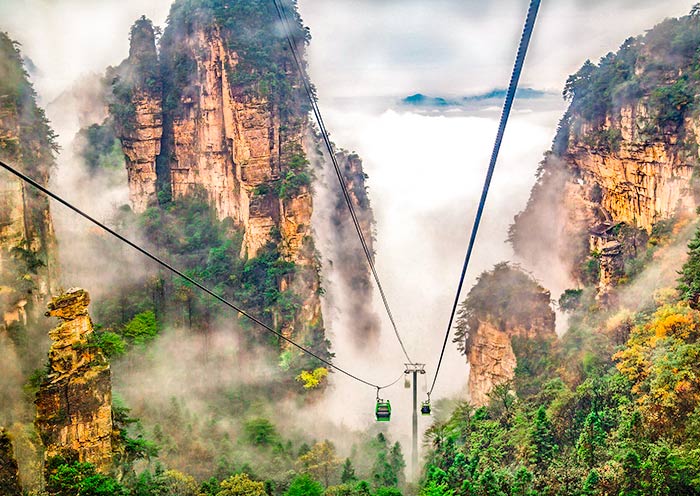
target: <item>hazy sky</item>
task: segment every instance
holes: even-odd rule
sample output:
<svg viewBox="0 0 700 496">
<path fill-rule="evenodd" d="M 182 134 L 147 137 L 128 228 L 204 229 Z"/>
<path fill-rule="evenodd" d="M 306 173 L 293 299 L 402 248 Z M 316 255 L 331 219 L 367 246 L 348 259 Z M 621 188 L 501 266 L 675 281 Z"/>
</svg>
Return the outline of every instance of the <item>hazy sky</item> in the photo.
<svg viewBox="0 0 700 496">
<path fill-rule="evenodd" d="M 528 0 L 300 0 L 301 14 L 314 36 L 309 50 L 310 74 L 317 88 L 326 122 L 337 144 L 360 153 L 369 176 L 370 196 L 377 220 L 377 266 L 410 351 L 426 362 L 430 380 L 435 365 L 495 132 L 497 112 L 422 115 L 393 107 L 394 98 L 420 92 L 435 95 L 464 95 L 507 85 Z M 38 66 L 33 78 L 42 102 L 46 105 L 85 73 L 103 73 L 105 66 L 118 64 L 128 53 L 128 28 L 143 13 L 162 26 L 171 0 L 0 0 L 0 28 L 22 43 L 24 53 Z M 686 14 L 696 0 L 543 0 L 521 84 L 560 92 L 566 78 L 588 58 L 594 60 L 667 17 Z M 564 106 L 563 102 L 541 109 L 517 100 L 505 139 L 468 281 L 493 264 L 513 255 L 504 241 L 512 217 L 525 206 L 541 154 L 549 147 Z M 383 334 L 385 356 L 359 355 L 344 345 L 343 333 L 353 330 L 333 328 L 337 362 L 380 382 L 392 375 L 401 356 L 388 324 Z M 354 425 L 368 422 L 367 404 L 372 404 L 374 392 L 334 374 L 335 385 L 323 406 L 339 420 Z M 466 365 L 451 343 L 436 397 L 458 393 L 466 383 Z M 550 274 L 535 274 L 553 290 L 555 299 L 567 283 Z M 405 427 L 409 421 L 406 409 L 397 409 L 395 423 Z M 354 391 L 363 401 L 347 403 L 349 391 Z M 48 107 L 48 116 L 58 122 L 57 109 Z M 60 129 L 65 144 L 70 138 L 70 130 Z"/>
<path fill-rule="evenodd" d="M 528 1 L 518 0 L 299 0 L 302 16 L 311 29 L 314 41 L 310 51 L 311 72 L 322 97 L 406 93 L 414 91 L 449 94 L 469 93 L 506 84 Z M 119 63 L 127 55 L 129 26 L 138 17 L 144 13 L 158 24 L 164 24 L 171 0 L 0 0 L 0 28 L 22 43 L 25 54 L 35 62 L 40 72 L 34 80 L 43 97 L 50 98 L 82 73 L 92 71 L 101 73 L 106 65 Z M 567 75 L 576 70 L 586 58 L 596 59 L 618 46 L 628 36 L 640 33 L 666 17 L 688 13 L 694 0 L 544 0 L 523 82 L 529 85 L 559 91 Z"/>
<path fill-rule="evenodd" d="M 516 46 L 529 2 L 523 0 L 300 0 L 301 12 L 316 41 L 311 47 L 311 63 L 314 79 L 322 92 L 333 96 L 357 93 L 406 93 L 414 89 L 425 92 L 460 94 L 506 85 Z M 695 0 L 543 0 L 523 84 L 559 91 L 567 75 L 575 71 L 587 58 L 596 59 L 619 46 L 626 37 L 641 33 L 665 17 L 686 14 Z"/>
</svg>

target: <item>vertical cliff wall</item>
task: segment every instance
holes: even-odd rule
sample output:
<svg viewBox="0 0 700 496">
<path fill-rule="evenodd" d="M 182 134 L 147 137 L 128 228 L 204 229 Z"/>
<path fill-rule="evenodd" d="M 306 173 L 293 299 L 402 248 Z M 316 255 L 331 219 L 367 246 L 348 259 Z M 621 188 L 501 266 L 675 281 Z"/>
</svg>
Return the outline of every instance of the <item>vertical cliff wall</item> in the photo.
<svg viewBox="0 0 700 496">
<path fill-rule="evenodd" d="M 73 289 L 51 300 L 48 314 L 61 320 L 60 324 L 49 333 L 53 343 L 49 352 L 49 373 L 40 386 L 36 399 L 37 413 L 35 424 L 45 447 L 45 459 L 57 456 L 92 463 L 100 470 L 106 471 L 112 462 L 112 441 L 111 380 L 109 364 L 99 349 L 91 342 L 93 327 L 87 308 L 90 301 L 88 293 L 81 289 Z"/>
<path fill-rule="evenodd" d="M 327 268 L 336 274 L 340 298 L 344 299 L 339 309 L 345 313 L 352 326 L 354 341 L 361 348 L 376 344 L 380 329 L 380 321 L 373 309 L 372 299 L 374 284 L 348 208 L 335 173 L 329 166 L 330 160 L 321 155 L 317 172 L 325 181 L 330 199 L 328 225 L 322 227 L 330 236 L 330 245 L 325 248 L 324 257 L 330 260 L 331 267 Z M 373 255 L 374 229 L 375 222 L 369 199 L 361 158 L 356 154 L 342 150 L 336 154 L 344 183 L 354 208 L 365 239 Z"/>
<path fill-rule="evenodd" d="M 55 280 L 55 240 L 47 198 L 6 172 L 1 172 L 0 180 L 0 333 L 7 333 L 15 340 L 27 334 L 27 325 L 36 321 Z M 48 125 L 43 112 L 35 103 L 35 94 L 24 70 L 21 57 L 14 44 L 5 34 L 0 33 L 0 158 L 44 184 L 48 183 L 55 148 L 54 135 Z"/>
<path fill-rule="evenodd" d="M 470 369 L 468 386 L 471 403 L 477 406 L 489 404 L 489 394 L 495 386 L 507 384 L 514 379 L 518 360 L 518 349 L 515 342 L 553 342 L 556 338 L 555 331 L 555 315 L 551 307 L 550 293 L 539 285 L 532 277 L 514 266 L 502 263 L 495 266 L 493 270 L 482 274 L 459 309 L 454 340 L 467 359 Z"/>
<path fill-rule="evenodd" d="M 127 160 L 132 209 L 140 213 L 150 206 L 165 208 L 171 203 L 204 196 L 220 220 L 230 222 L 234 230 L 242 233 L 241 259 L 253 260 L 274 245 L 284 263 L 294 267 L 276 279 L 278 293 L 294 293 L 294 302 L 281 303 L 273 313 L 273 322 L 286 336 L 299 335 L 309 342 L 324 343 L 320 298 L 319 264 L 311 224 L 313 210 L 312 179 L 305 136 L 309 135 L 308 108 L 299 73 L 280 29 L 274 5 L 262 3 L 246 6 L 217 0 L 212 2 L 178 2 L 174 3 L 157 51 L 153 25 L 143 17 L 132 28 L 130 57 L 109 73 L 112 86 L 111 114 Z M 349 179 L 358 203 L 365 202 L 364 212 L 369 212 L 359 159 L 347 159 Z M 302 56 L 308 36 L 292 3 L 288 8 L 292 35 Z M 362 276 L 349 283 L 365 292 L 370 291 L 366 267 Z M 367 233 L 371 233 L 371 214 L 362 214 Z M 363 324 L 362 334 L 369 334 L 375 323 Z"/>
<path fill-rule="evenodd" d="M 693 104 L 700 85 L 692 61 L 697 46 L 690 34 L 700 30 L 700 21 L 696 15 L 666 20 L 645 35 L 627 40 L 616 54 L 610 53 L 596 65 L 588 62 L 567 81 L 564 96 L 572 102 L 560 125 L 552 151 L 545 156 L 527 207 L 516 218 L 510 234 L 516 253 L 534 267 L 546 267 L 553 259 L 563 262 L 578 285 L 596 285 L 599 298 L 605 300 L 625 276 L 625 263 L 638 256 L 646 247 L 646 243 L 676 219 L 693 214 L 698 204 L 696 171 L 699 161 L 698 148 L 700 115 Z"/>
<path fill-rule="evenodd" d="M 133 25 L 130 35 L 131 42 L 129 56 L 118 68 L 108 71 L 108 78 L 112 79 L 115 98 L 110 105 L 110 111 L 115 117 L 116 132 L 121 141 L 127 168 L 131 204 L 134 210 L 139 213 L 145 211 L 148 207 L 157 205 L 157 189 L 156 158 L 160 153 L 163 130 L 162 115 L 162 85 L 155 42 L 155 33 L 150 22 L 143 18 Z"/>
<path fill-rule="evenodd" d="M 33 405 L 23 389 L 34 370 L 43 366 L 47 346 L 46 325 L 43 313 L 49 295 L 56 283 L 56 246 L 48 199 L 3 170 L 0 174 L 0 424 L 8 427 L 15 436 L 17 456 L 25 491 L 39 490 L 40 447 L 33 440 L 31 422 L 34 416 Z M 42 110 L 36 105 L 36 96 L 24 68 L 18 46 L 4 34 L 0 32 L 0 158 L 43 184 L 48 184 L 56 148 L 54 137 Z M 10 480 L 4 488 L 0 482 L 1 494 L 16 494 L 16 481 Z M 16 472 L 15 462 L 6 457 L 1 471 Z"/>
<path fill-rule="evenodd" d="M 284 184 L 304 165 L 305 155 L 301 139 L 307 122 L 299 101 L 303 97 L 291 87 L 300 85 L 289 60 L 281 59 L 277 83 L 289 86 L 285 92 L 273 87 L 260 88 L 269 74 L 249 74 L 250 69 L 241 66 L 240 55 L 231 45 L 230 35 L 214 12 L 202 7 L 196 16 L 186 17 L 176 3 L 162 42 L 160 67 L 156 54 L 155 39 L 151 22 L 141 18 L 132 29 L 130 57 L 116 70 L 114 89 L 116 101 L 111 107 L 130 171 L 135 171 L 135 164 L 143 164 L 144 176 L 130 172 L 129 183 L 133 210 L 142 211 L 155 199 L 156 156 L 158 160 L 163 193 L 175 200 L 204 191 L 220 219 L 230 218 L 245 230 L 244 255 L 253 258 L 262 247 L 273 239 L 270 232 L 274 227 L 282 233 L 284 246 L 292 259 L 299 256 L 303 238 L 309 234 L 310 192 L 307 181 L 296 178 L 298 184 Z M 272 45 L 282 40 L 266 40 Z M 241 28 L 247 19 L 240 19 Z M 270 57 L 283 57 L 275 53 Z"/>
</svg>

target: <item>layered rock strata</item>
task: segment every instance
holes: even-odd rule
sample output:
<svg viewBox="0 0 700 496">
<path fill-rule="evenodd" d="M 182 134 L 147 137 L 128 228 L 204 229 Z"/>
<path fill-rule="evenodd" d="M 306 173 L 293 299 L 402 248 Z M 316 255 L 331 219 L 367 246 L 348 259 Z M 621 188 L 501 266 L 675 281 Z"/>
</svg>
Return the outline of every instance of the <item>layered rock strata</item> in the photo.
<svg viewBox="0 0 700 496">
<path fill-rule="evenodd" d="M 548 322 L 534 323 L 529 327 L 515 326 L 500 328 L 489 320 L 481 321 L 471 337 L 471 342 L 467 355 L 467 360 L 470 365 L 470 371 L 468 385 L 471 405 L 482 406 L 489 404 L 489 395 L 496 386 L 507 384 L 514 379 L 517 365 L 517 357 L 513 347 L 513 338 L 521 338 L 531 340 L 544 338 L 555 339 L 553 314 Z"/>
<path fill-rule="evenodd" d="M 58 456 L 94 464 L 98 470 L 105 471 L 109 468 L 112 458 L 112 411 L 111 380 L 109 364 L 98 347 L 92 341 L 93 327 L 87 308 L 90 301 L 88 293 L 81 289 L 72 289 L 50 301 L 48 313 L 62 322 L 48 333 L 53 342 L 49 354 L 49 373 L 40 386 L 36 399 L 37 413 L 35 424 L 45 447 L 46 460 Z"/>
<path fill-rule="evenodd" d="M 601 126 L 583 121 L 571 135 L 564 159 L 575 176 L 575 180 L 585 192 L 584 196 L 595 200 L 596 206 L 602 210 L 603 220 L 614 223 L 623 222 L 650 232 L 656 223 L 679 214 L 693 212 L 697 204 L 692 193 L 693 162 L 698 158 L 689 156 L 678 146 L 678 136 L 660 134 L 651 138 L 642 133 L 650 110 L 643 99 L 636 104 L 622 107 Z M 620 142 L 613 147 L 591 145 L 590 135 L 601 131 L 619 137 Z M 693 123 L 689 121 L 687 126 L 692 127 Z"/>
<path fill-rule="evenodd" d="M 507 263 L 499 263 L 491 270 L 482 274 L 460 307 L 454 340 L 465 355 L 470 366 L 468 386 L 471 403 L 477 406 L 488 405 L 489 395 L 495 387 L 510 383 L 515 377 L 520 344 L 527 347 L 534 342 L 538 346 L 555 340 L 555 315 L 551 307 L 550 293 L 537 283 L 531 276 L 520 269 Z"/>
<path fill-rule="evenodd" d="M 243 232 L 241 258 L 255 258 L 268 243 L 274 243 L 285 260 L 295 264 L 294 275 L 280 277 L 277 284 L 280 292 L 290 289 L 302 299 L 295 321 L 283 323 L 281 331 L 288 336 L 304 330 L 323 328 L 319 295 L 318 264 L 311 225 L 313 201 L 303 137 L 308 127 L 306 111 L 302 109 L 301 81 L 289 53 L 284 51 L 277 34 L 269 33 L 270 39 L 262 42 L 277 69 L 251 69 L 251 64 L 265 64 L 261 58 L 253 60 L 245 50 L 234 48 L 238 34 L 228 23 L 245 21 L 235 18 L 223 22 L 203 7 L 196 7 L 197 15 L 182 17 L 176 13 L 184 6 L 176 3 L 156 56 L 154 29 L 150 22 L 143 17 L 132 28 L 130 56 L 116 69 L 113 88 L 116 99 L 112 113 L 127 161 L 132 209 L 141 213 L 161 195 L 176 200 L 201 195 L 206 198 L 220 220 L 229 219 Z M 262 36 L 271 27 L 264 25 L 254 36 Z M 142 62 L 151 60 L 155 57 L 156 70 Z M 273 21 L 254 18 L 249 22 L 264 23 Z M 267 7 L 261 7 L 261 17 Z"/>
<path fill-rule="evenodd" d="M 160 153 L 163 130 L 162 113 L 162 85 L 159 72 L 154 29 L 150 23 L 143 18 L 132 27 L 129 56 L 113 75 L 115 81 L 122 90 L 121 99 L 112 104 L 112 111 L 121 117 L 115 120 L 116 130 L 121 142 L 127 168 L 130 200 L 133 210 L 139 213 L 143 212 L 149 207 L 157 204 L 157 187 L 156 158 Z"/>
<path fill-rule="evenodd" d="M 698 205 L 697 187 L 693 171 L 699 160 L 697 118 L 687 114 L 680 124 L 659 129 L 655 123 L 659 112 L 649 96 L 643 96 L 636 100 L 610 109 L 602 120 L 590 120 L 570 109 L 562 121 L 553 152 L 548 153 L 540 167 L 538 179 L 526 208 L 516 218 L 510 234 L 516 253 L 532 268 L 541 273 L 550 270 L 553 264 L 565 267 L 575 285 L 597 285 L 599 300 L 606 301 L 623 274 L 625 262 L 637 256 L 639 250 L 660 223 L 692 215 Z M 582 266 L 592 257 L 599 257 L 600 265 L 596 281 L 591 281 Z"/>
<path fill-rule="evenodd" d="M 55 238 L 47 198 L 19 179 L 4 171 L 0 175 L 0 332 L 17 332 L 26 328 L 28 323 L 36 323 L 44 303 L 56 278 L 55 269 Z M 48 184 L 50 170 L 53 163 L 53 134 L 47 124 L 42 110 L 37 107 L 34 92 L 26 76 L 21 58 L 12 41 L 4 34 L 0 32 L 0 159 L 29 175 L 42 184 Z"/>
</svg>

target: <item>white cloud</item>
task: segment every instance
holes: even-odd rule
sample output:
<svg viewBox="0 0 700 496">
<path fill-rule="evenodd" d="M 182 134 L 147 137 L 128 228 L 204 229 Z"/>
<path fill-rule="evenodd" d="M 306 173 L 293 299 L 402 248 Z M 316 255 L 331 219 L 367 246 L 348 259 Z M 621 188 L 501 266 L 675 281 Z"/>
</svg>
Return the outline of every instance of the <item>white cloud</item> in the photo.
<svg viewBox="0 0 700 496">
<path fill-rule="evenodd" d="M 134 21 L 142 15 L 146 15 L 157 24 L 164 24 L 171 1 L 165 0 L 1 0 L 0 5 L 0 31 L 5 31 L 14 39 L 21 43 L 23 55 L 31 59 L 39 71 L 31 76 L 43 105 L 48 104 L 63 91 L 73 86 L 77 79 L 86 74 L 93 73 L 102 74 L 107 66 L 119 64 L 128 54 L 129 30 Z"/>
<path fill-rule="evenodd" d="M 515 50 L 528 4 L 527 0 L 442 0 L 427 2 L 420 0 L 395 1 L 391 0 L 300 0 L 300 11 L 314 38 L 310 50 L 311 74 L 322 98 L 352 95 L 409 94 L 416 92 L 447 94 L 463 94 L 507 85 Z M 695 0 L 670 0 L 663 2 L 648 0 L 558 0 L 543 2 L 525 72 L 523 84 L 559 91 L 568 75 L 573 72 L 588 58 L 595 60 L 619 46 L 627 37 L 640 34 L 666 17 L 682 15 L 689 11 Z"/>
<path fill-rule="evenodd" d="M 377 265 L 411 352 L 428 363 L 429 379 L 436 361 L 495 132 L 495 115 L 427 116 L 389 110 L 393 102 L 378 97 L 408 95 L 418 91 L 438 95 L 462 95 L 507 85 L 528 1 L 524 0 L 299 0 L 302 15 L 314 36 L 309 51 L 310 70 L 333 139 L 342 147 L 356 150 L 365 160 L 373 206 L 378 222 Z M 169 8 L 170 0 L 0 0 L 0 27 L 23 44 L 23 52 L 39 67 L 33 81 L 45 105 L 86 73 L 101 73 L 107 65 L 117 64 L 127 55 L 129 26 L 143 13 L 162 26 Z M 522 81 L 523 85 L 560 90 L 566 78 L 588 58 L 596 60 L 630 36 L 642 33 L 665 17 L 687 13 L 695 0 L 550 0 L 543 3 Z M 469 281 L 484 269 L 511 255 L 504 241 L 511 217 L 525 205 L 540 156 L 549 147 L 564 103 L 552 108 L 514 113 L 506 135 Z M 362 372 L 385 372 L 389 379 L 401 357 L 389 326 L 383 326 L 383 361 L 374 356 L 358 357 L 336 346 L 338 364 Z M 362 390 L 363 403 L 347 406 L 349 383 L 337 373 L 331 412 L 352 425 L 368 421 L 374 392 Z M 440 395 L 459 393 L 465 383 L 466 367 L 450 343 L 446 366 L 436 391 Z M 406 395 L 396 389 L 391 396 L 399 398 L 396 419 L 402 429 L 408 424 Z"/>
</svg>

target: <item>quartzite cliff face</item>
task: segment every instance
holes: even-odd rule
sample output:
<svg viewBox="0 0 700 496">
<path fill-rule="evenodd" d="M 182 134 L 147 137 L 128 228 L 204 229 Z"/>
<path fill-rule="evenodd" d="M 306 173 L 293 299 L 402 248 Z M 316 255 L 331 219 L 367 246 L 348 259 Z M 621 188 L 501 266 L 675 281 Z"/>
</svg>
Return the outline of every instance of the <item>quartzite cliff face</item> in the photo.
<svg viewBox="0 0 700 496">
<path fill-rule="evenodd" d="M 110 107 L 127 161 L 132 208 L 138 213 L 160 202 L 204 195 L 220 219 L 230 219 L 243 233 L 241 258 L 253 259 L 266 246 L 273 242 L 284 259 L 295 266 L 294 275 L 278 278 L 279 292 L 290 290 L 300 297 L 299 311 L 293 322 L 280 322 L 281 331 L 287 336 L 303 334 L 310 329 L 322 329 L 318 266 L 311 225 L 313 206 L 309 165 L 304 138 L 309 135 L 308 110 L 301 87 L 301 80 L 285 42 L 275 30 L 276 16 L 271 6 L 257 6 L 254 14 L 226 2 L 216 2 L 210 7 L 191 7 L 178 1 L 173 8 L 157 54 L 153 26 L 143 17 L 132 28 L 130 56 L 112 74 L 114 100 Z M 293 27 L 298 48 L 303 52 L 304 32 L 299 21 Z M 253 32 L 241 34 L 242 25 Z"/>
<path fill-rule="evenodd" d="M 53 342 L 49 354 L 49 374 L 40 386 L 36 399 L 37 413 L 35 424 L 45 447 L 45 459 L 60 456 L 66 459 L 92 463 L 98 470 L 107 471 L 112 461 L 112 401 L 110 367 L 99 348 L 92 343 L 93 327 L 87 308 L 90 301 L 88 293 L 81 289 L 73 289 L 53 299 L 49 305 L 49 314 L 61 320 L 60 324 L 49 333 Z"/>
<path fill-rule="evenodd" d="M 678 49 L 656 37 L 655 30 L 648 35 L 626 41 L 617 54 L 609 54 L 596 66 L 587 62 L 579 72 L 569 78 L 565 95 L 573 101 L 561 124 L 552 152 L 546 155 L 526 209 L 518 215 L 511 231 L 511 240 L 517 253 L 534 268 L 546 269 L 555 258 L 567 266 L 573 279 L 583 285 L 596 284 L 599 298 L 605 299 L 623 277 L 625 262 L 643 253 L 649 239 L 663 223 L 692 214 L 697 205 L 694 167 L 698 165 L 699 119 L 697 113 L 691 110 L 692 86 L 683 57 L 669 52 Z M 697 19 L 683 18 L 682 22 L 697 22 Z"/>
<path fill-rule="evenodd" d="M 3 170 L 0 176 L 0 333 L 27 333 L 27 325 L 37 321 L 46 298 L 55 280 L 55 241 L 47 197 Z M 34 92 L 24 72 L 21 58 L 12 41 L 4 34 L 0 33 L 0 158 L 44 184 L 48 184 L 50 168 L 53 164 L 53 134 L 48 126 L 42 110 L 36 106 Z"/>
<path fill-rule="evenodd" d="M 129 88 L 128 93 L 118 96 L 127 101 L 120 107 L 112 106 L 112 110 L 119 112 L 115 121 L 125 157 L 129 183 L 130 200 L 134 211 L 143 212 L 149 207 L 157 204 L 157 189 L 156 158 L 160 153 L 163 130 L 162 113 L 162 84 L 158 72 L 158 59 L 155 43 L 155 34 L 150 24 L 142 23 L 134 26 L 131 33 L 131 41 L 129 57 L 122 66 L 122 72 L 117 76 L 124 80 L 121 88 Z"/>
<path fill-rule="evenodd" d="M 258 95 L 247 86 L 230 80 L 240 78 L 239 55 L 229 47 L 216 20 L 207 17 L 182 26 L 173 21 L 165 32 L 159 71 L 153 28 L 145 18 L 136 23 L 132 31 L 130 57 L 117 69 L 118 77 L 131 87 L 126 104 L 129 111 L 115 114 L 119 134 L 128 163 L 132 207 L 139 213 L 156 203 L 156 158 L 161 167 L 159 181 L 165 193 L 176 199 L 204 191 L 220 219 L 229 218 L 245 229 L 244 248 L 246 257 L 254 257 L 263 245 L 272 240 L 270 229 L 279 228 L 289 257 L 299 257 L 304 238 L 310 234 L 311 195 L 307 187 L 288 196 L 265 194 L 267 190 L 288 173 L 287 163 L 297 154 L 303 154 L 302 139 L 307 123 L 304 114 L 292 115 L 290 110 L 283 112 L 271 96 Z M 163 111 L 163 87 L 167 94 Z M 291 101 L 284 105 L 300 105 Z"/>
<path fill-rule="evenodd" d="M 493 270 L 483 273 L 460 307 L 454 340 L 465 355 L 470 366 L 469 380 L 468 384 L 471 403 L 477 406 L 489 404 L 489 395 L 495 386 L 506 385 L 514 379 L 519 350 L 531 347 L 533 342 L 538 346 L 546 346 L 555 340 L 555 315 L 551 307 L 550 293 L 542 287 L 529 275 L 506 263 L 495 265 Z"/>
</svg>

